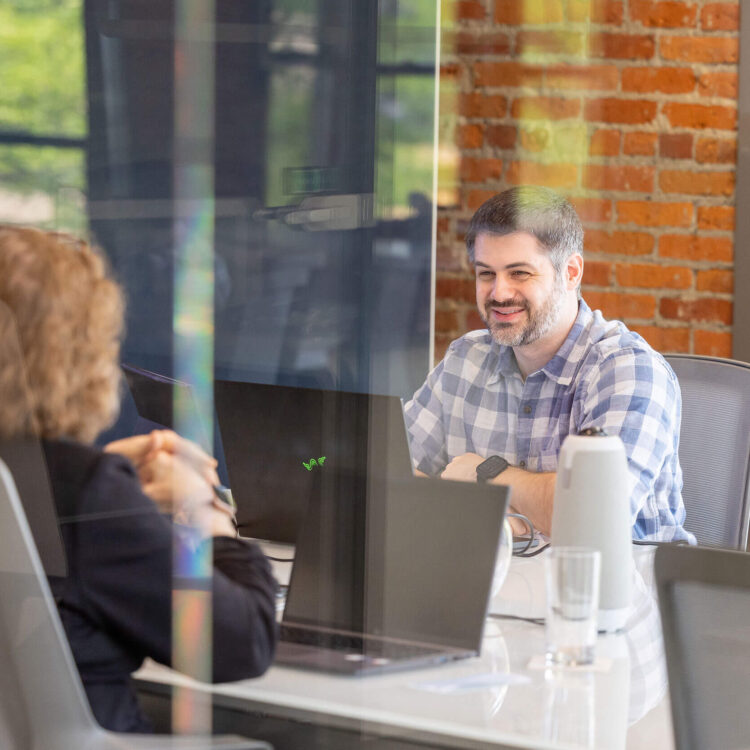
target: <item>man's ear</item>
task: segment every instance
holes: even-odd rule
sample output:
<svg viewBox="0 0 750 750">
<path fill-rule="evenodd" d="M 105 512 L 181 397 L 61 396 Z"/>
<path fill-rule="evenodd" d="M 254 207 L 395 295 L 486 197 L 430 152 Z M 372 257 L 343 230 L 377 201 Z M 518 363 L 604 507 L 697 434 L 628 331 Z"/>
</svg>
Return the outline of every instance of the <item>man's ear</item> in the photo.
<svg viewBox="0 0 750 750">
<path fill-rule="evenodd" d="M 582 255 L 575 253 L 567 259 L 565 269 L 566 288 L 571 289 L 575 289 L 580 285 L 583 274 L 584 266 L 584 261 Z"/>
</svg>

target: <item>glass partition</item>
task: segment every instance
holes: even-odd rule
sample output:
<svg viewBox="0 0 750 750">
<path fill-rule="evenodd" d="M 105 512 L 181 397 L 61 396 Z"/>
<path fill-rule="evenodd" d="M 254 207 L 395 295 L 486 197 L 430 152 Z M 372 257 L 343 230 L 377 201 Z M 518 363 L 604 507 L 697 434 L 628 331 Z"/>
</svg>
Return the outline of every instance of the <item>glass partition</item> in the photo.
<svg viewBox="0 0 750 750">
<path fill-rule="evenodd" d="M 544 652 L 541 556 L 512 572 L 502 601 L 494 596 L 495 621 L 485 618 L 507 492 L 480 483 L 463 486 L 412 477 L 400 403 L 420 385 L 432 363 L 436 165 L 439 2 L 410 0 L 9 0 L 0 9 L 0 38 L 6 84 L 0 99 L 0 221 L 77 231 L 102 245 L 128 298 L 123 356 L 130 388 L 119 423 L 100 442 L 158 424 L 175 426 L 210 449 L 215 406 L 234 473 L 220 463 L 219 478 L 233 485 L 242 535 L 261 537 L 280 581 L 287 585 L 302 528 L 293 616 L 319 626 L 327 603 L 330 625 L 411 642 L 431 639 L 452 653 L 457 637 L 465 658 L 441 673 L 406 672 L 356 679 L 274 666 L 262 679 L 233 682 L 233 644 L 249 642 L 239 608 L 226 607 L 224 624 L 238 640 L 224 644 L 220 686 L 201 685 L 165 717 L 160 711 L 184 677 L 146 665 L 138 696 L 160 730 L 208 728 L 267 738 L 281 748 L 554 745 L 623 747 L 627 721 L 636 721 L 661 700 L 665 688 L 656 605 L 642 581 L 627 634 L 602 640 L 602 661 L 591 674 L 553 675 L 534 662 Z M 175 563 L 169 547 L 162 570 L 178 595 L 165 620 L 175 625 L 176 665 L 209 681 L 208 618 L 210 560 L 186 555 Z M 443 82 L 449 128 L 465 126 L 456 104 L 466 91 L 456 69 Z M 455 7 L 466 23 L 502 15 L 506 4 L 465 1 Z M 154 614 L 135 596 L 123 609 L 141 626 Z M 443 188 L 456 177 L 457 149 L 448 144 Z M 127 509 L 108 507 L 94 520 L 108 522 L 111 510 L 129 533 Z M 142 565 L 148 550 L 119 548 Z M 446 202 L 460 201 L 455 184 L 446 186 Z M 460 245 L 461 221 L 450 227 Z M 485 43 L 503 49 L 503 35 Z M 227 488 L 215 487 L 219 504 Z"/>
<path fill-rule="evenodd" d="M 436 11 L 431 5 L 328 0 L 312 4 L 280 0 L 272 3 L 216 3 L 214 197 L 215 353 L 217 377 L 409 396 L 423 378 L 429 360 L 433 134 Z M 89 123 L 88 195 L 91 230 L 107 250 L 131 297 L 124 357 L 130 363 L 167 375 L 174 374 L 171 328 L 173 255 L 171 228 L 176 198 L 171 178 L 174 155 L 174 46 L 171 3 L 87 2 L 86 23 Z"/>
<path fill-rule="evenodd" d="M 238 422 L 265 424 L 252 460 L 261 482 L 280 479 L 300 508 L 284 541 L 294 541 L 310 495 L 350 482 L 348 456 L 355 462 L 357 488 L 369 476 L 369 465 L 410 467 L 398 397 L 409 397 L 422 381 L 431 361 L 438 6 L 434 3 L 399 0 L 63 0 L 12 0 L 0 9 L 0 35 L 5 83 L 0 105 L 0 221 L 79 233 L 102 248 L 126 294 L 125 335 L 121 355 L 128 383 L 118 424 L 98 438 L 100 444 L 160 425 L 172 427 L 221 455 L 220 480 L 230 482 L 219 441 L 213 446 L 214 390 L 249 383 L 323 394 L 321 405 L 302 426 L 299 412 L 287 412 L 286 424 L 306 433 L 284 445 L 272 444 L 276 416 L 269 396 Z M 211 679 L 210 554 L 179 542 L 173 551 L 173 666 L 204 680 Z M 177 697 L 171 723 L 176 732 L 210 727 L 209 707 L 195 692 Z M 245 527 L 240 507 L 240 530 L 250 536 L 261 532 L 251 521 Z M 236 498 L 244 503 L 253 493 L 236 483 Z M 267 493 L 270 510 L 281 495 Z M 236 413 L 242 401 L 235 398 L 227 407 Z"/>
</svg>

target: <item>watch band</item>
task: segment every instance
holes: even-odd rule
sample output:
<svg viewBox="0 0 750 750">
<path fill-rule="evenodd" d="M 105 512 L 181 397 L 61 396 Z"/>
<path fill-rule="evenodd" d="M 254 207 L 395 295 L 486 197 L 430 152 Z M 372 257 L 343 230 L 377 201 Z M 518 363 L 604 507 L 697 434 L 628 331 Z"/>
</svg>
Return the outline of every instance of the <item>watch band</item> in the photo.
<svg viewBox="0 0 750 750">
<path fill-rule="evenodd" d="M 507 469 L 510 464 L 507 460 L 497 455 L 492 455 L 480 463 L 476 468 L 477 482 L 486 482 L 494 478 Z"/>
</svg>

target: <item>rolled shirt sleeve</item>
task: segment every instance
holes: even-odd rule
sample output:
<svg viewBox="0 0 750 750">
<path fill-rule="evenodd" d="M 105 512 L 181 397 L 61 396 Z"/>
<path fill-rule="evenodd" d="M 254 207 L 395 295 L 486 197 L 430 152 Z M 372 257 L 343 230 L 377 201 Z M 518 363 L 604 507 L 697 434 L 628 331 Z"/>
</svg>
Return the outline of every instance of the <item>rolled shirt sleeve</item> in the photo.
<svg viewBox="0 0 750 750">
<path fill-rule="evenodd" d="M 435 476 L 441 473 L 449 461 L 446 446 L 446 439 L 443 422 L 442 383 L 445 359 L 431 371 L 423 385 L 406 404 L 404 408 L 405 419 L 409 440 L 411 455 L 414 468 L 428 475 Z"/>
<path fill-rule="evenodd" d="M 665 541 L 680 539 L 694 541 L 691 534 L 684 531 L 685 512 L 681 497 L 682 475 L 678 454 L 681 413 L 681 401 L 678 380 L 668 364 L 658 354 L 640 349 L 623 349 L 607 355 L 596 367 L 589 370 L 589 382 L 581 389 L 582 399 L 579 425 L 581 429 L 596 427 L 603 429 L 607 434 L 620 436 L 625 448 L 631 480 L 631 517 L 634 537 Z"/>
</svg>

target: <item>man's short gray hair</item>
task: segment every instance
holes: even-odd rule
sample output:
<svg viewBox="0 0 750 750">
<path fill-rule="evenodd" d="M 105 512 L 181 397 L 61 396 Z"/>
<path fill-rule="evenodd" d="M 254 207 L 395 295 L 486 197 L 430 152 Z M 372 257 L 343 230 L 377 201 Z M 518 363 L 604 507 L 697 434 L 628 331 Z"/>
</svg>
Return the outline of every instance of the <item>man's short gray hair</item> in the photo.
<svg viewBox="0 0 750 750">
<path fill-rule="evenodd" d="M 474 254 L 476 238 L 481 234 L 501 236 L 519 232 L 525 232 L 535 237 L 541 247 L 547 251 L 557 274 L 561 273 L 568 258 L 577 253 L 583 255 L 583 229 L 575 210 L 565 198 L 548 188 L 536 186 L 521 186 L 511 188 L 490 198 L 481 205 L 472 218 L 466 236 L 466 243 L 469 259 L 473 265 L 475 259 Z"/>
</svg>

